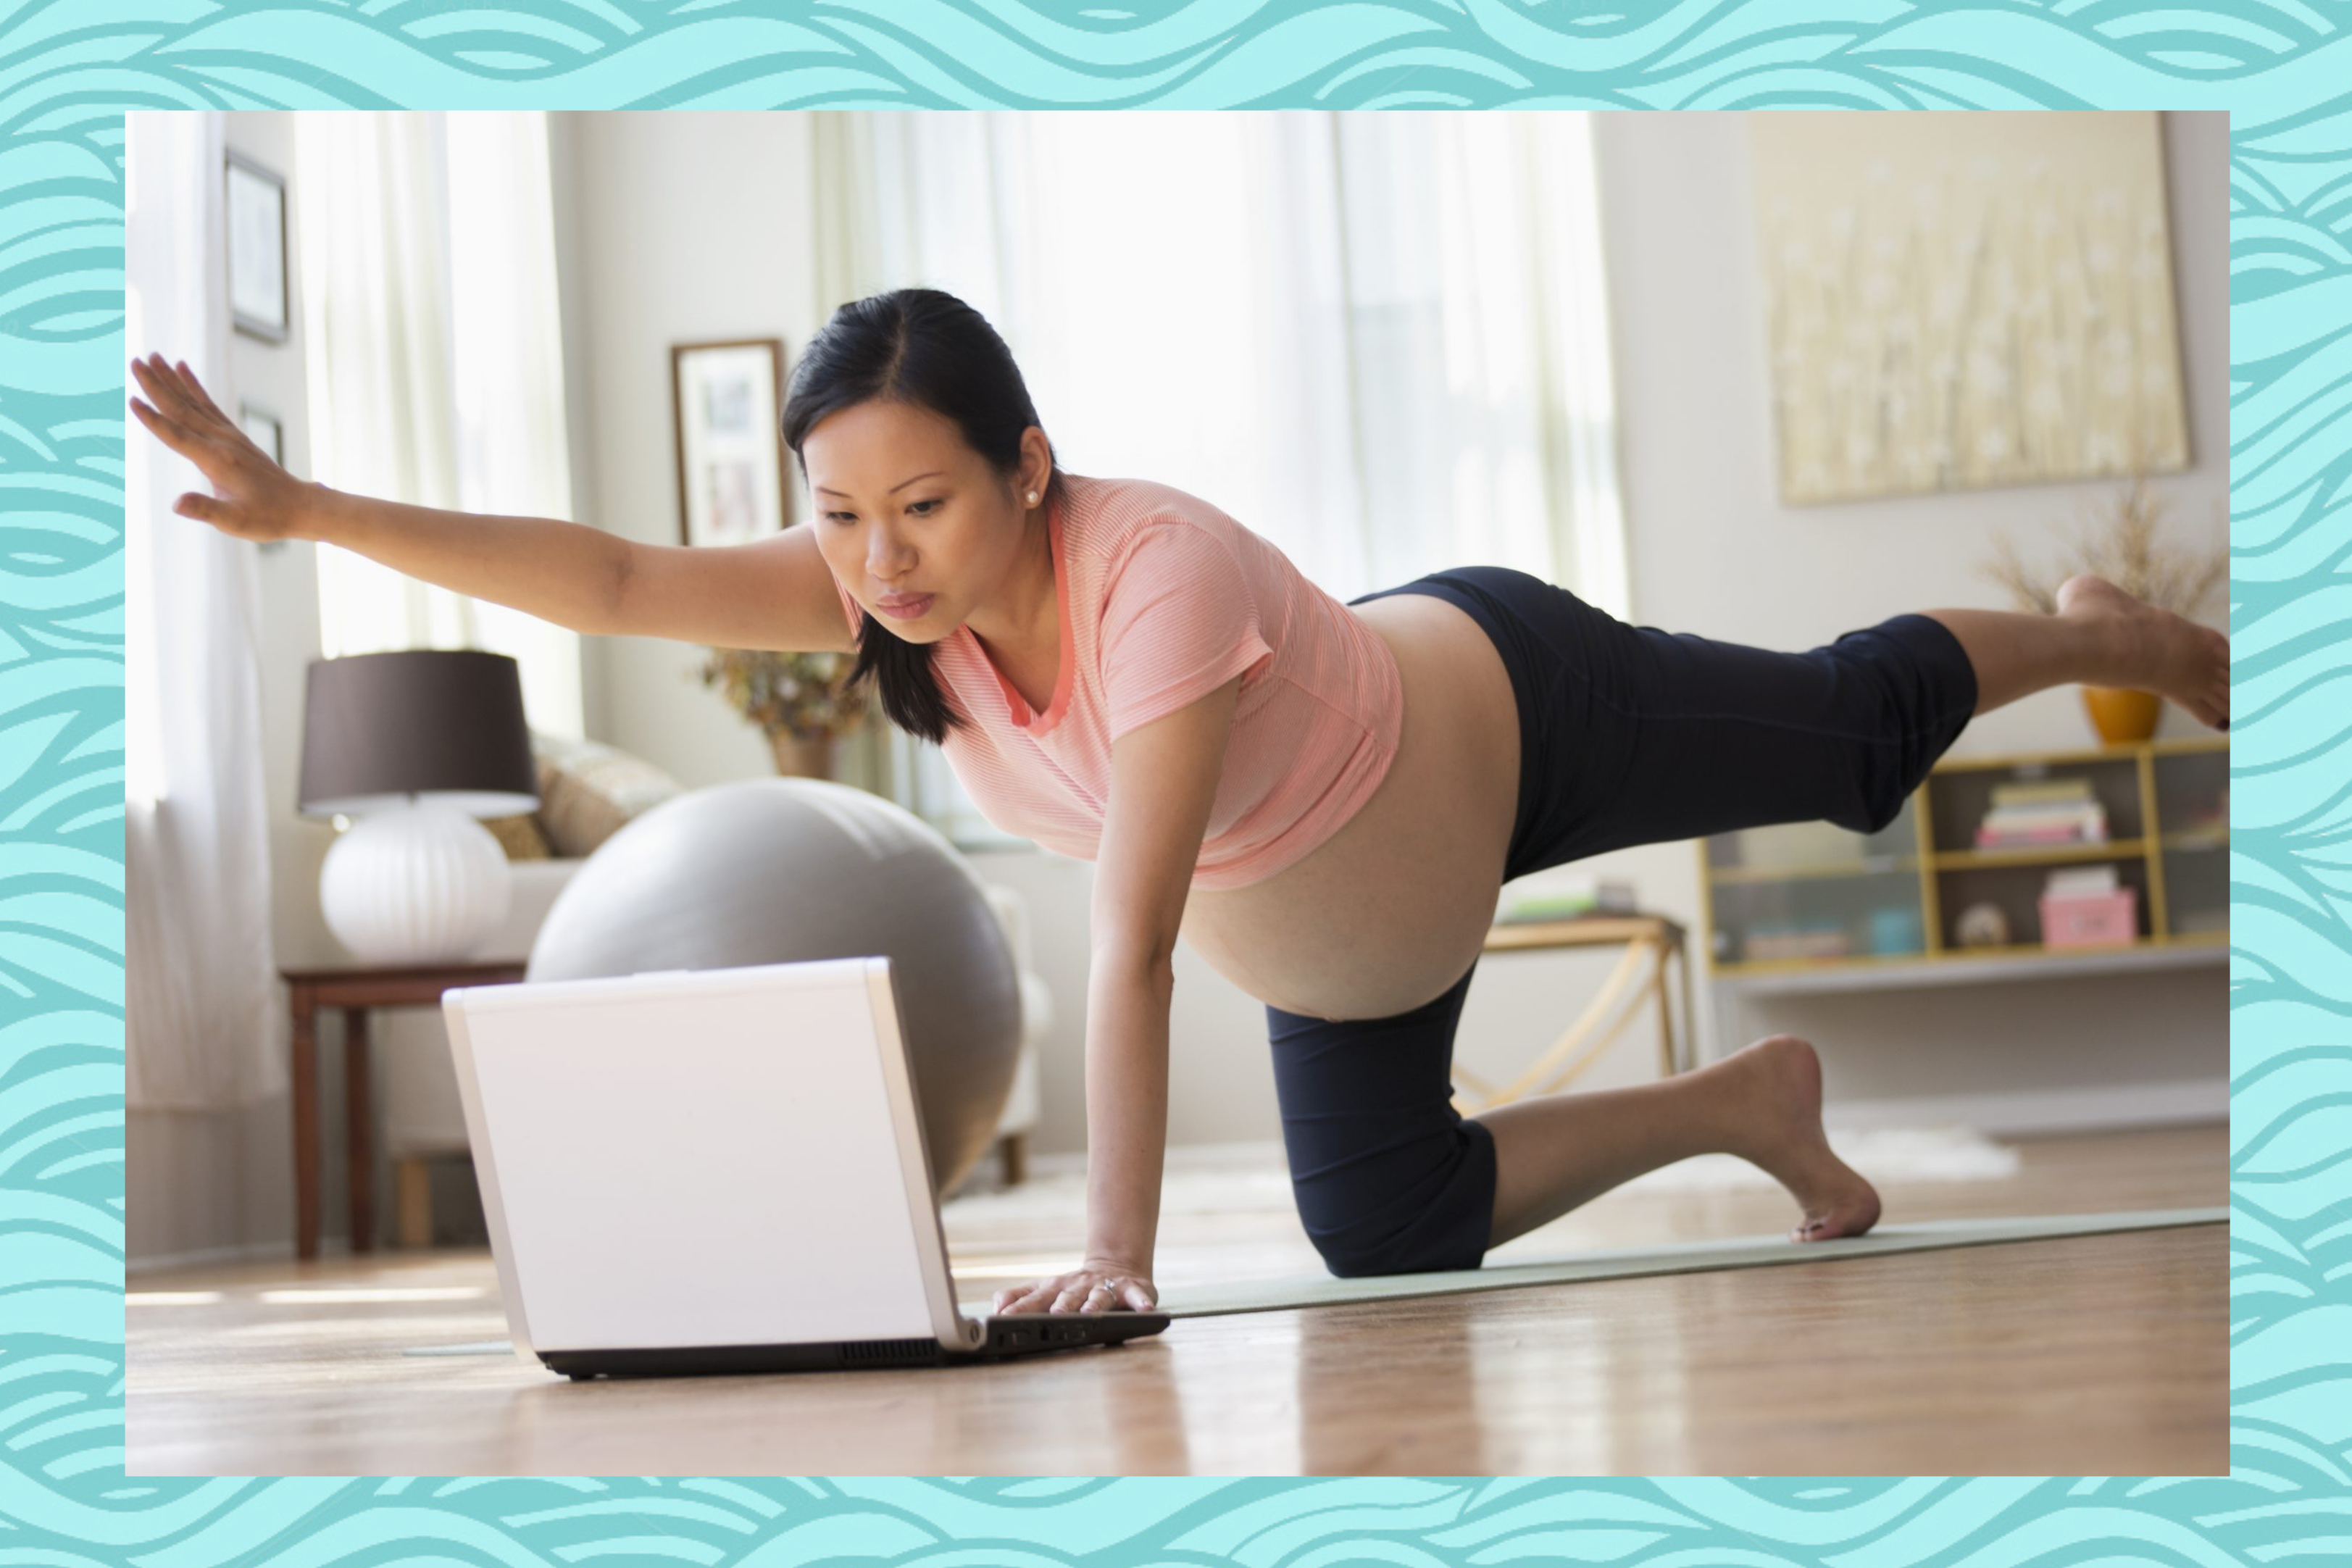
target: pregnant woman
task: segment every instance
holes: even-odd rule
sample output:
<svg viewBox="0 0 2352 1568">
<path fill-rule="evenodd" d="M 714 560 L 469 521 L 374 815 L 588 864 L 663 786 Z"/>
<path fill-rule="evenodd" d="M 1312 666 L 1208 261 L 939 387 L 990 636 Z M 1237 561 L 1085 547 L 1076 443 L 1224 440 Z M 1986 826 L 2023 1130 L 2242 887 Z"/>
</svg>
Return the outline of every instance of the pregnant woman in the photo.
<svg viewBox="0 0 2352 1568">
<path fill-rule="evenodd" d="M 476 516 L 367 499 L 293 479 L 246 438 L 183 366 L 137 361 L 135 416 L 212 483 L 174 509 L 242 539 L 326 541 L 416 577 L 583 631 L 752 649 L 851 651 L 896 724 L 937 744 L 992 823 L 1095 865 L 1084 1056 L 1090 1168 L 1083 1266 L 997 1293 L 1002 1312 L 1149 1308 L 1166 1128 L 1169 1023 L 1177 938 L 1265 1006 L 1287 1158 L 1305 1229 L 1336 1275 L 1475 1268 L 1485 1252 L 1655 1166 L 1719 1150 L 1758 1163 L 1796 1199 L 1798 1242 L 1861 1234 L 1879 1216 L 1877 1194 L 1824 1141 L 1817 1057 L 1805 1040 L 1775 1035 L 1695 1072 L 1641 1087 L 1523 1100 L 1465 1120 L 1450 1104 L 1453 1035 L 1505 880 L 1607 849 L 1806 819 L 1879 830 L 1974 716 L 2060 682 L 2156 689 L 2206 723 L 2227 727 L 2227 639 L 2087 575 L 2063 584 L 2054 616 L 1954 608 L 1898 616 L 1796 654 L 1627 626 L 1539 578 L 1487 564 L 1453 568 L 1343 605 L 1302 576 L 1278 550 L 1211 504 L 1162 484 L 1064 472 L 1006 344 L 976 311 L 947 293 L 910 288 L 845 304 L 805 347 L 782 418 L 816 517 L 765 542 L 725 549 L 649 546 L 557 520 Z"/>
</svg>

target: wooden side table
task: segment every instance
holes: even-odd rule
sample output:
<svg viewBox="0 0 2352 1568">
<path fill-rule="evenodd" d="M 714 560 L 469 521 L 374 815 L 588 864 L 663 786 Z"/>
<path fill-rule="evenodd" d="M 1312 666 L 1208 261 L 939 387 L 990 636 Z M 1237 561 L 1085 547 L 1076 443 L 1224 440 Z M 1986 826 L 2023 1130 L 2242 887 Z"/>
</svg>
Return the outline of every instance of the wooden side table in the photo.
<svg viewBox="0 0 2352 1568">
<path fill-rule="evenodd" d="M 1648 914 L 1595 914 L 1558 921 L 1495 924 L 1483 947 L 1488 952 L 1622 944 L 1625 950 L 1619 964 L 1574 1023 L 1532 1066 L 1507 1086 L 1492 1087 L 1456 1063 L 1453 1074 L 1483 1099 L 1454 1096 L 1455 1106 L 1467 1114 L 1533 1094 L 1554 1092 L 1585 1069 L 1634 1016 L 1640 1003 L 1626 1006 L 1604 1031 L 1599 1026 L 1648 960 L 1647 987 L 1654 996 L 1659 1024 L 1659 1058 L 1663 1076 L 1673 1076 L 1686 1066 L 1678 1040 L 1695 1037 L 1696 1018 L 1692 1009 L 1690 970 L 1684 927 L 1668 918 Z M 1677 1037 L 1667 986 L 1668 963 L 1680 961 L 1684 1031 Z M 1695 1041 L 1686 1065 L 1696 1066 Z"/>
<path fill-rule="evenodd" d="M 316 1065 L 315 1018 L 320 1007 L 341 1008 L 346 1017 L 345 1079 L 352 1245 L 356 1252 L 373 1251 L 375 1214 L 367 1010 L 374 1006 L 438 1005 L 444 991 L 459 986 L 520 982 L 526 972 L 522 962 L 489 963 L 456 963 L 404 968 L 352 968 L 280 971 L 289 988 L 292 1026 L 291 1048 L 297 1256 L 303 1260 L 316 1258 L 319 1249 L 320 1110 Z"/>
</svg>

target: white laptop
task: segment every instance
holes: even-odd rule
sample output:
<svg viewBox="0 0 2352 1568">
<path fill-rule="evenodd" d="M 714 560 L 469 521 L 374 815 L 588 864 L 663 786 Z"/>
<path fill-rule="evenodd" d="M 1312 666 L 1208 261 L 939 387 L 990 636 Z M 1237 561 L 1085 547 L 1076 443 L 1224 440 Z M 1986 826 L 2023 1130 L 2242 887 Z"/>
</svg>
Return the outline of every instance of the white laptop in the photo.
<svg viewBox="0 0 2352 1568">
<path fill-rule="evenodd" d="M 938 1364 L 1118 1342 L 1165 1329 L 1166 1314 L 1133 1311 L 965 1317 L 957 1303 L 887 958 L 873 957 L 448 989 L 442 999 L 506 1314 L 517 1354 L 574 1378 Z"/>
</svg>

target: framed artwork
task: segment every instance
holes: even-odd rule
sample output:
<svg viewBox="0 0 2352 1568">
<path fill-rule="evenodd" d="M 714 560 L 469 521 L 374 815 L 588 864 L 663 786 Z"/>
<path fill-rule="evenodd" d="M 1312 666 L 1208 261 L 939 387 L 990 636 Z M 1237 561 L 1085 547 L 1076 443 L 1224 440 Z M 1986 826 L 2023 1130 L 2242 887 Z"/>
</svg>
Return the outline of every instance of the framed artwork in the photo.
<svg viewBox="0 0 2352 1568">
<path fill-rule="evenodd" d="M 233 151 L 226 153 L 226 223 L 228 247 L 228 283 L 232 321 L 236 330 L 273 343 L 284 343 L 289 336 L 289 279 L 286 225 L 286 182 L 283 176 Z"/>
<path fill-rule="evenodd" d="M 672 358 L 681 537 L 687 546 L 740 544 L 777 533 L 789 526 L 790 500 L 785 477 L 786 450 L 780 431 L 783 356 L 782 342 L 772 337 L 673 345 Z"/>
<path fill-rule="evenodd" d="M 240 403 L 238 423 L 243 432 L 276 462 L 282 467 L 285 463 L 282 424 L 276 416 L 251 405 Z"/>
<path fill-rule="evenodd" d="M 1862 136 L 1844 113 L 1773 112 L 1748 121 L 1782 501 L 1789 504 L 2181 470 L 2189 461 L 2159 115 L 2153 111 L 1881 115 Z"/>
</svg>

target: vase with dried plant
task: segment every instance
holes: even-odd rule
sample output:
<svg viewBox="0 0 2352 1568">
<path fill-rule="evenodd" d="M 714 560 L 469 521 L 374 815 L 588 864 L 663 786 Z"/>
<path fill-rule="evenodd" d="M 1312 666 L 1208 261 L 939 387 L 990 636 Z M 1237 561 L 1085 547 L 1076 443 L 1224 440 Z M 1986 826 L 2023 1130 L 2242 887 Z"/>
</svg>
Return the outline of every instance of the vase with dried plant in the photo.
<svg viewBox="0 0 2352 1568">
<path fill-rule="evenodd" d="M 2028 567 L 2006 531 L 1996 531 L 1994 557 L 1981 565 L 1982 574 L 2009 591 L 2019 611 L 2056 614 L 2056 587 L 2078 573 L 2097 575 L 2147 603 L 2192 619 L 2228 575 L 2227 544 L 2201 552 L 2167 545 L 2157 538 L 2169 508 L 2150 490 L 2145 471 L 2135 471 L 2116 489 L 2088 500 L 2080 510 L 2076 529 L 2059 564 L 2043 571 Z M 2106 744 L 2145 741 L 2154 734 L 2161 715 L 2162 698 L 2154 692 L 2085 685 L 2081 689 L 2090 721 Z M 2216 506 L 2221 532 L 2227 537 L 2226 509 Z"/>
<path fill-rule="evenodd" d="M 720 689 L 731 706 L 769 737 L 779 774 L 831 779 L 836 738 L 861 730 L 872 715 L 866 697 L 844 691 L 841 683 L 855 666 L 854 655 L 831 652 L 792 652 L 712 648 L 699 673 L 703 685 Z"/>
</svg>

